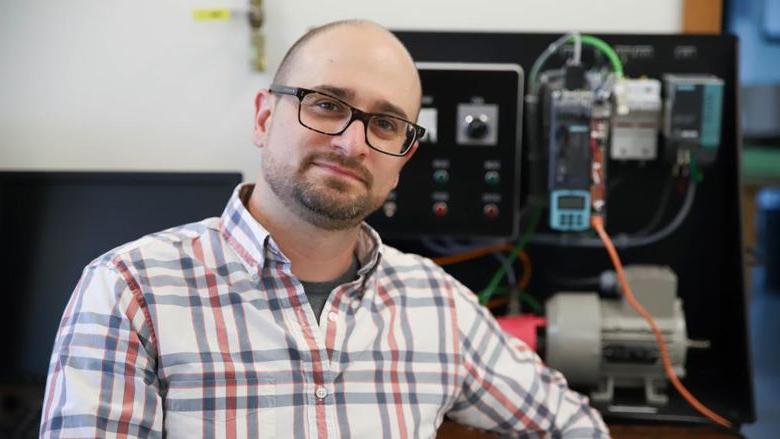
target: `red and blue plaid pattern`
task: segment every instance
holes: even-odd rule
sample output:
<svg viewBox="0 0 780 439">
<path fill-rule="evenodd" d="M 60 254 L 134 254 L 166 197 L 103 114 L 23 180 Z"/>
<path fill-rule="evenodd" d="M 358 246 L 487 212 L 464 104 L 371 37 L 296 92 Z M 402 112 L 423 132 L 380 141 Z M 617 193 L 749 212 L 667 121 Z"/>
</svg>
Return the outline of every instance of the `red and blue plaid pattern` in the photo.
<svg viewBox="0 0 780 439">
<path fill-rule="evenodd" d="M 364 224 L 357 250 L 361 266 L 358 279 L 334 289 L 318 323 L 300 283 L 291 273 L 290 263 L 264 228 L 255 221 L 243 205 L 253 186 L 239 185 L 222 216 L 152 234 L 108 252 L 87 266 L 65 311 L 55 343 L 44 404 L 41 437 L 92 437 L 245 438 L 249 437 L 342 438 L 432 438 L 445 415 L 464 424 L 524 437 L 609 437 L 599 414 L 588 406 L 587 399 L 569 389 L 562 375 L 544 366 L 532 350 L 503 334 L 489 312 L 479 305 L 471 292 L 429 260 L 382 245 L 377 233 Z"/>
</svg>

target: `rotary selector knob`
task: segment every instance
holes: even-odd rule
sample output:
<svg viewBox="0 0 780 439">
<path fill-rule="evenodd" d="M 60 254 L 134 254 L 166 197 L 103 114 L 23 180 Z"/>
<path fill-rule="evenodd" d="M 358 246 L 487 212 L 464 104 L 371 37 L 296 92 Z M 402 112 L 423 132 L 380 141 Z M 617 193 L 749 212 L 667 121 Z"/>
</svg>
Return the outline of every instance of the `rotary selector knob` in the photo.
<svg viewBox="0 0 780 439">
<path fill-rule="evenodd" d="M 489 128 L 488 123 L 488 116 L 484 114 L 480 114 L 479 116 L 469 115 L 465 116 L 465 131 L 467 136 L 472 139 L 481 139 L 485 137 L 488 133 Z"/>
</svg>

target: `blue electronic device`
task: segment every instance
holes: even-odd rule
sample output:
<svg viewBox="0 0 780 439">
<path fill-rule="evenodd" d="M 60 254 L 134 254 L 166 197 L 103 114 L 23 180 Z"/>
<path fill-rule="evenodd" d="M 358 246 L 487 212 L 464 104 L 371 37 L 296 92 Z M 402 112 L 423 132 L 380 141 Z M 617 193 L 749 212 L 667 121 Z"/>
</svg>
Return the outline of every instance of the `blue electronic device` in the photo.
<svg viewBox="0 0 780 439">
<path fill-rule="evenodd" d="M 552 229 L 564 231 L 581 231 L 586 230 L 590 227 L 589 223 L 590 209 L 590 192 L 583 190 L 556 190 L 551 193 L 550 224 Z"/>
<path fill-rule="evenodd" d="M 549 158 L 550 228 L 559 231 L 581 231 L 589 229 L 591 172 L 591 121 L 593 102 L 593 93 L 588 90 L 558 90 L 551 93 L 551 102 L 549 136 L 550 153 Z"/>
</svg>

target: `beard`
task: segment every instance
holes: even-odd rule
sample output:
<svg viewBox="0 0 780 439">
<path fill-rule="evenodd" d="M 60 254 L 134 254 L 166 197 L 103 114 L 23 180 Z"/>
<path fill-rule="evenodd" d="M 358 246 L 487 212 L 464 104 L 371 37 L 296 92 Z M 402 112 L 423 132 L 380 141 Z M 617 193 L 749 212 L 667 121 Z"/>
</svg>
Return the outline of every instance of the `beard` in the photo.
<svg viewBox="0 0 780 439">
<path fill-rule="evenodd" d="M 275 195 L 303 220 L 317 227 L 328 230 L 344 230 L 357 226 L 371 213 L 380 207 L 385 198 L 372 195 L 373 177 L 358 159 L 331 152 L 312 152 L 306 156 L 294 172 L 291 167 L 278 164 L 269 153 L 261 159 L 261 166 L 264 178 Z M 354 194 L 353 185 L 341 178 L 329 176 L 321 178 L 312 178 L 306 174 L 318 159 L 338 165 L 359 177 L 366 190 Z"/>
</svg>

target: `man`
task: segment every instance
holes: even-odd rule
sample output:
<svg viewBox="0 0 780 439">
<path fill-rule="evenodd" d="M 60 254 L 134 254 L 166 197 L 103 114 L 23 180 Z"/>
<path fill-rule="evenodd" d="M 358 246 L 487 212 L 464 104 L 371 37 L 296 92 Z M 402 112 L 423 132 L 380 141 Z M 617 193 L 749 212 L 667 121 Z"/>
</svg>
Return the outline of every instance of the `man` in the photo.
<svg viewBox="0 0 780 439">
<path fill-rule="evenodd" d="M 525 436 L 608 437 L 604 424 L 585 398 L 569 390 L 562 376 L 546 368 L 530 349 L 507 338 L 472 293 L 429 260 L 382 245 L 378 235 L 361 221 L 380 204 L 398 181 L 400 170 L 413 154 L 424 130 L 414 124 L 422 98 L 419 78 L 409 53 L 389 32 L 370 22 L 348 21 L 329 24 L 309 32 L 289 50 L 270 88 L 257 94 L 254 141 L 260 150 L 261 168 L 255 185 L 239 185 L 222 216 L 151 235 L 112 251 L 88 265 L 64 314 L 54 350 L 41 423 L 43 437 L 90 437 L 110 435 L 181 438 L 202 437 L 413 438 L 434 436 L 445 415 L 459 422 L 507 434 Z"/>
</svg>

